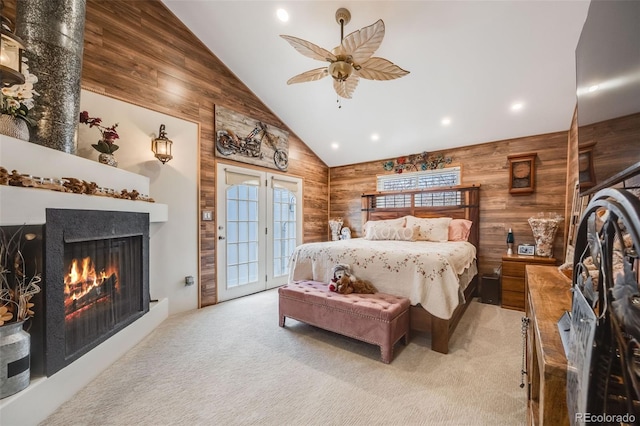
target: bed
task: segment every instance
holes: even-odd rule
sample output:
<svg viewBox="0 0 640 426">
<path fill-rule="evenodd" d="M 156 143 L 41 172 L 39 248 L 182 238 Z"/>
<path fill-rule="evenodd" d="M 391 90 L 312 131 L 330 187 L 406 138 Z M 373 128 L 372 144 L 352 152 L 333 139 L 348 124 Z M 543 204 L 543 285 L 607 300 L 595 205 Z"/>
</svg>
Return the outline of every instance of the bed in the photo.
<svg viewBox="0 0 640 426">
<path fill-rule="evenodd" d="M 479 185 L 450 187 L 416 191 L 379 192 L 362 194 L 362 223 L 378 232 L 366 230 L 366 238 L 356 238 L 345 240 L 303 244 L 297 247 L 290 259 L 289 281 L 308 280 L 327 282 L 332 278 L 331 268 L 337 263 L 349 264 L 354 275 L 373 284 L 378 291 L 408 298 L 411 302 L 411 326 L 413 330 L 431 332 L 432 350 L 448 354 L 449 338 L 476 291 L 477 283 L 477 263 L 479 240 Z M 433 241 L 415 241 L 415 236 L 407 237 L 421 225 L 435 223 L 442 229 L 441 219 L 449 225 L 448 218 L 457 222 L 471 221 L 465 237 L 456 241 L 444 241 L 441 234 Z M 398 223 L 411 231 L 396 233 L 388 233 L 389 228 L 398 231 Z"/>
</svg>

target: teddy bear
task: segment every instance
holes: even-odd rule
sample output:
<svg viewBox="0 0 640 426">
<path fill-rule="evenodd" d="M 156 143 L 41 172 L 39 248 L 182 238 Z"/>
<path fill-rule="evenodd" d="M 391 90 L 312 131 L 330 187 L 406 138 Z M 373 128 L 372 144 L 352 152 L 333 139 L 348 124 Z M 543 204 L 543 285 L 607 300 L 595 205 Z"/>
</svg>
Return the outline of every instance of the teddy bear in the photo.
<svg viewBox="0 0 640 426">
<path fill-rule="evenodd" d="M 343 264 L 338 264 L 333 267 L 333 277 L 329 286 L 329 290 L 344 294 L 356 293 L 363 294 L 372 294 L 376 292 L 375 287 L 369 283 L 358 279 L 350 273 L 350 269 L 349 265 Z"/>
</svg>

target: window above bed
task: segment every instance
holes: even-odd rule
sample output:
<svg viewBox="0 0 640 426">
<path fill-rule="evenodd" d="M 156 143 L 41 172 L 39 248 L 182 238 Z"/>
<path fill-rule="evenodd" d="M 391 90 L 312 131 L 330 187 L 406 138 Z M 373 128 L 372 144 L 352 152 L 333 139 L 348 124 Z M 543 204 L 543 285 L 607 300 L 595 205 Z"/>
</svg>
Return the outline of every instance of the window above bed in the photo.
<svg viewBox="0 0 640 426">
<path fill-rule="evenodd" d="M 450 167 L 448 168 L 390 175 L 381 175 L 377 176 L 377 191 L 412 191 L 424 189 L 456 186 L 460 184 L 461 167 Z M 384 208 L 405 207 L 409 205 L 416 207 L 448 206 L 460 204 L 461 200 L 461 194 L 457 191 L 439 191 L 437 192 L 429 192 L 412 195 L 408 194 L 386 195 L 376 197 L 375 203 L 377 208 Z"/>
</svg>

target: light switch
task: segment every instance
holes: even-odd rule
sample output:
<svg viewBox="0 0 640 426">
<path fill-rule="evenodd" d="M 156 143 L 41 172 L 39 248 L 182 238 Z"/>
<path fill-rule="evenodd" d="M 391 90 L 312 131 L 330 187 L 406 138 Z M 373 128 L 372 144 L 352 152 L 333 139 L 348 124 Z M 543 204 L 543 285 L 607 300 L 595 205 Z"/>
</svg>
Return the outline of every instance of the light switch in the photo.
<svg viewBox="0 0 640 426">
<path fill-rule="evenodd" d="M 202 220 L 205 221 L 211 221 L 213 220 L 212 215 L 212 211 L 202 211 Z"/>
</svg>

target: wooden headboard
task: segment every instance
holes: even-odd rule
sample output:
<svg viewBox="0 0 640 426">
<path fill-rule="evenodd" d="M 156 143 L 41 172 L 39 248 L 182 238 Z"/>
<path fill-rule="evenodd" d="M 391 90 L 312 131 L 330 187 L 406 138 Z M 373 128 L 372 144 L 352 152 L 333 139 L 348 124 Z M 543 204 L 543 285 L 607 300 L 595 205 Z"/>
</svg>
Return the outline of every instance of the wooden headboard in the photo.
<svg viewBox="0 0 640 426">
<path fill-rule="evenodd" d="M 366 193 L 362 194 L 362 224 L 370 220 L 378 220 L 391 219 L 410 215 L 421 218 L 446 217 L 465 219 L 473 221 L 470 233 L 469 240 L 479 251 L 479 185 L 470 186 L 454 186 L 406 191 L 390 191 Z"/>
</svg>

